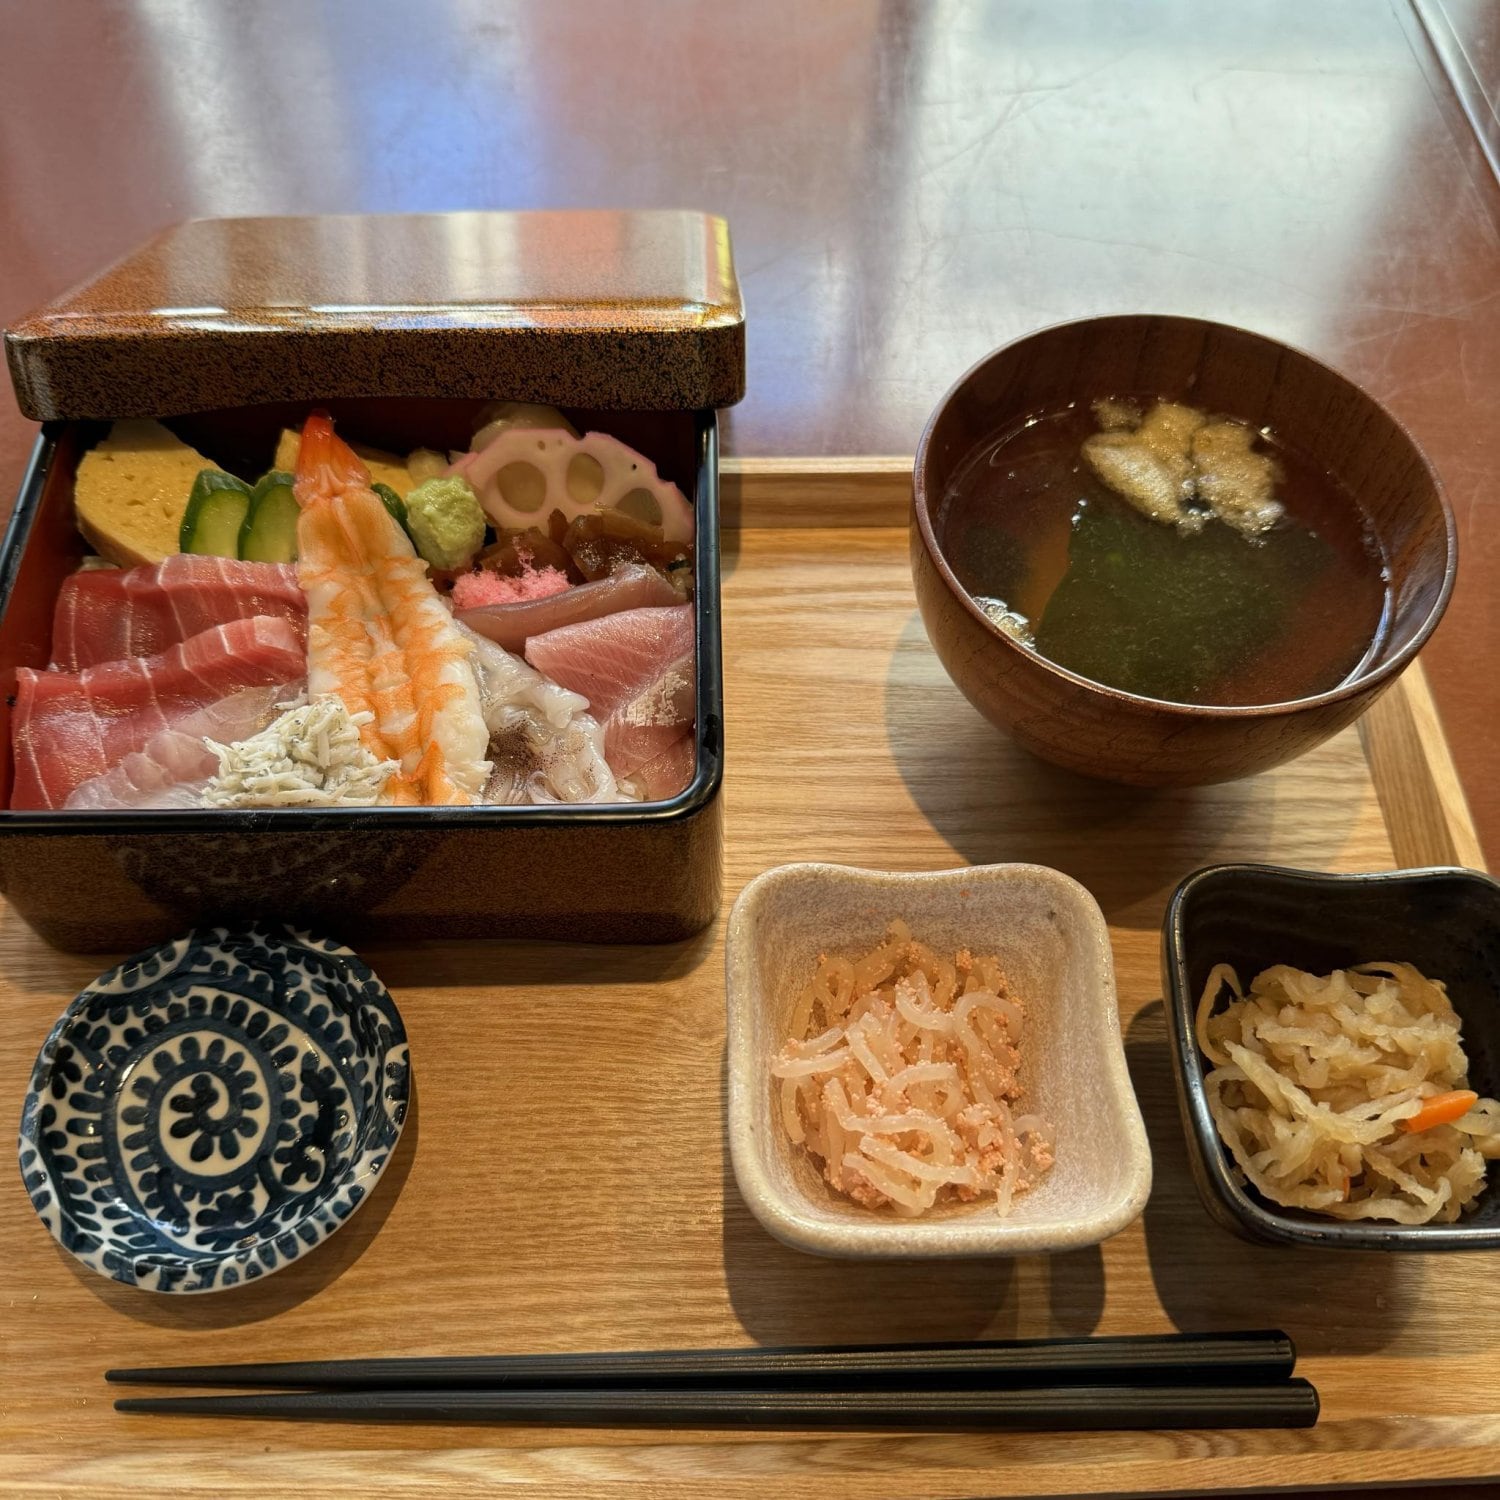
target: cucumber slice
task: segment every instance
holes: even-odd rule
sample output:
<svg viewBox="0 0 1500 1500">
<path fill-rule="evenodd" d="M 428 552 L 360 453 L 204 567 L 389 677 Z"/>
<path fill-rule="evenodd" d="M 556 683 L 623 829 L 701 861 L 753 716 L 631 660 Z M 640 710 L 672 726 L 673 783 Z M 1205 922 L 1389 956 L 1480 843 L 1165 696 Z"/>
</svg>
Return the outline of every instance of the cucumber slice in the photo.
<svg viewBox="0 0 1500 1500">
<path fill-rule="evenodd" d="M 399 494 L 392 487 L 380 482 L 376 482 L 371 485 L 372 491 L 380 498 L 391 516 L 405 531 L 407 518 L 407 511 L 405 503 Z"/>
<path fill-rule="evenodd" d="M 194 482 L 184 514 L 179 535 L 179 548 L 181 552 L 232 558 L 239 557 L 239 535 L 252 495 L 251 487 L 233 476 L 218 470 L 206 469 L 199 472 Z"/>
<path fill-rule="evenodd" d="M 292 474 L 273 470 L 262 477 L 255 486 L 238 538 L 238 556 L 243 560 L 289 564 L 297 558 L 297 522 L 300 509 L 294 495 Z"/>
</svg>

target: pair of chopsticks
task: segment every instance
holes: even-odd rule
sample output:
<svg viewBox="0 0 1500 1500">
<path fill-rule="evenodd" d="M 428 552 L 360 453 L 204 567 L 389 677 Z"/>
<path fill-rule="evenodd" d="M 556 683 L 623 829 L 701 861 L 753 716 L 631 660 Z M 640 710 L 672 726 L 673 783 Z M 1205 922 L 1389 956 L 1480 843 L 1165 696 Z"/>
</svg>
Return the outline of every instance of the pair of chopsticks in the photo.
<svg viewBox="0 0 1500 1500">
<path fill-rule="evenodd" d="M 403 1422 L 477 1422 L 572 1426 L 670 1426 L 1045 1430 L 1272 1427 L 1310 1427 L 1318 1418 L 1318 1394 L 1307 1381 L 1292 1377 L 1296 1350 L 1279 1331 L 839 1348 L 744 1349 L 478 1357 L 374 1359 L 109 1370 L 109 1382 L 138 1384 L 291 1387 L 257 1394 L 134 1397 L 116 1401 L 116 1410 L 135 1413 Z"/>
</svg>

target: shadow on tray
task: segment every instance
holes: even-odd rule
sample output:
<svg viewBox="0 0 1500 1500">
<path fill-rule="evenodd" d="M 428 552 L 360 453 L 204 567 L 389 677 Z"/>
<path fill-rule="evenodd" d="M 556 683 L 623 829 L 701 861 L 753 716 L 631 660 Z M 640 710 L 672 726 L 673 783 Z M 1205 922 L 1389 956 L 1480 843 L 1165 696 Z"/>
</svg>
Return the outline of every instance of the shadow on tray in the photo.
<svg viewBox="0 0 1500 1500">
<path fill-rule="evenodd" d="M 886 725 L 892 756 L 916 804 L 943 838 L 969 863 L 1034 862 L 1060 869 L 1088 887 L 1113 925 L 1137 928 L 1158 926 L 1171 888 L 1193 869 L 1223 860 L 1271 860 L 1276 847 L 1276 792 L 1259 779 L 1219 786 L 1155 790 L 1128 788 L 1086 778 L 1040 761 L 982 718 L 952 683 L 933 653 L 919 615 L 913 613 L 902 631 L 891 661 L 886 687 Z M 1329 805 L 1348 795 L 1351 815 L 1362 789 L 1328 784 L 1323 790 Z M 1337 806 L 1327 807 L 1329 824 L 1341 827 Z"/>
<path fill-rule="evenodd" d="M 1290 1334 L 1301 1353 L 1358 1354 L 1381 1349 L 1401 1335 L 1421 1272 L 1420 1257 L 1258 1246 L 1218 1227 L 1200 1201 L 1192 1179 L 1168 1047 L 1168 1029 L 1163 1003 L 1155 1000 L 1136 1013 L 1126 1032 L 1127 1063 L 1146 1124 L 1153 1155 L 1153 1188 L 1144 1216 L 1146 1251 L 1157 1294 L 1171 1322 L 1186 1333 L 1275 1326 Z"/>
<path fill-rule="evenodd" d="M 83 1286 L 110 1309 L 140 1322 L 175 1330 L 228 1330 L 265 1321 L 293 1308 L 327 1288 L 359 1260 L 381 1229 L 402 1191 L 417 1151 L 420 1125 L 419 1086 L 413 1074 L 407 1115 L 398 1144 L 370 1197 L 339 1231 L 268 1279 L 247 1283 L 232 1290 L 202 1295 L 159 1295 L 110 1281 L 87 1269 L 57 1246 L 55 1251 Z"/>
</svg>

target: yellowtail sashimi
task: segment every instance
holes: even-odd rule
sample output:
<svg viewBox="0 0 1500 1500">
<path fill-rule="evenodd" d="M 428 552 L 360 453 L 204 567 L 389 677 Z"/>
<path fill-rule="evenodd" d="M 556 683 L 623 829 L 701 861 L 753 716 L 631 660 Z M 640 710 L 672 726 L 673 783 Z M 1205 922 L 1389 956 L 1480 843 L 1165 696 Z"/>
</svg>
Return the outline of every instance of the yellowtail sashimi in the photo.
<svg viewBox="0 0 1500 1500">
<path fill-rule="evenodd" d="M 369 470 L 334 432 L 329 417 L 317 412 L 305 423 L 294 484 L 298 505 L 298 579 L 308 599 L 308 696 L 338 695 L 352 715 L 368 712 L 373 717 L 361 730 L 362 743 L 379 759 L 397 761 L 402 771 L 387 782 L 381 801 L 413 805 L 469 804 L 478 801 L 491 769 L 486 754 L 489 740 L 472 663 L 473 644 L 455 624 L 404 531 L 370 488 Z"/>
</svg>

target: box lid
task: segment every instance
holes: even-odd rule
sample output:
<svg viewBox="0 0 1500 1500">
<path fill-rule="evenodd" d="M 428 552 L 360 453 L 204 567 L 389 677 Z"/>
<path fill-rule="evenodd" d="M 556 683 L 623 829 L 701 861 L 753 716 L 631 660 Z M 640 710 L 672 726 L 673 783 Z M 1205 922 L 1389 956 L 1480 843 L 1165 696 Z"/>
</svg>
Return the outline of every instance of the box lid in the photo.
<svg viewBox="0 0 1500 1500">
<path fill-rule="evenodd" d="M 725 220 L 698 212 L 586 210 L 192 220 L 168 229 L 100 275 L 21 320 L 4 337 L 19 407 L 36 420 L 159 416 L 267 402 L 363 396 L 486 397 L 614 409 L 692 409 L 733 404 L 744 392 L 744 316 Z"/>
</svg>

